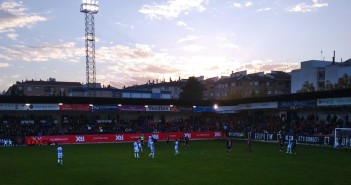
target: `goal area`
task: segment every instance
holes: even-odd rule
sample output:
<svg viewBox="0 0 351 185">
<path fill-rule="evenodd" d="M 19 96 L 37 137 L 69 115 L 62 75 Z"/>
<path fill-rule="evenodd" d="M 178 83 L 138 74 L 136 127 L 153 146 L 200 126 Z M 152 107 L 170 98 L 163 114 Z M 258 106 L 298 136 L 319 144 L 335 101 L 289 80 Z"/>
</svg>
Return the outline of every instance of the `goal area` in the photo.
<svg viewBox="0 0 351 185">
<path fill-rule="evenodd" d="M 334 139 L 334 148 L 342 148 L 344 147 L 351 148 L 351 128 L 335 128 Z"/>
</svg>

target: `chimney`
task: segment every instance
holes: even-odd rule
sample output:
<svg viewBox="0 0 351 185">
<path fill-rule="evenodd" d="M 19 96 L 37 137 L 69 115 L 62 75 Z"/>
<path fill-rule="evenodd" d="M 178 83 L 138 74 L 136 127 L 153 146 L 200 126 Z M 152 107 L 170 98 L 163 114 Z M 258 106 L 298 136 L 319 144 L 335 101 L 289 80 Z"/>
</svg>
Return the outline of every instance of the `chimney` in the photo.
<svg viewBox="0 0 351 185">
<path fill-rule="evenodd" d="M 334 49 L 333 62 L 332 64 L 335 64 L 335 51 Z"/>
</svg>

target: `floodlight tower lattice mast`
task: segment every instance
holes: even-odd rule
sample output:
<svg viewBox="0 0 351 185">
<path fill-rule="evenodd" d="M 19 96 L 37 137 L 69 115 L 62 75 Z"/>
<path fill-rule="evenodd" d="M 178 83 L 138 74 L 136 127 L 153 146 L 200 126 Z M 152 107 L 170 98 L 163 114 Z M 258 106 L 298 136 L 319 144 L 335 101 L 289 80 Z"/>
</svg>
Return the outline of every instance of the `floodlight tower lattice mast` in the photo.
<svg viewBox="0 0 351 185">
<path fill-rule="evenodd" d="M 89 95 L 90 96 L 95 96 L 96 80 L 96 76 L 95 55 L 95 32 L 94 19 L 94 15 L 98 13 L 98 1 L 96 0 L 83 0 L 83 1 L 80 8 L 80 12 L 85 13 L 85 38 L 86 60 L 86 84 L 88 89 Z"/>
</svg>

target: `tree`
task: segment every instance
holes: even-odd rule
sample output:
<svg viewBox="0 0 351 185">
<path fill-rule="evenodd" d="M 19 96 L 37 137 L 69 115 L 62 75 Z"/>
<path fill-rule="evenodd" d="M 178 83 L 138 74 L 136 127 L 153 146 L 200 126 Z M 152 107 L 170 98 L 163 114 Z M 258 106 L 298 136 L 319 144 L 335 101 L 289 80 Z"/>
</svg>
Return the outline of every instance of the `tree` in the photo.
<svg viewBox="0 0 351 185">
<path fill-rule="evenodd" d="M 333 84 L 329 81 L 326 81 L 325 88 L 325 90 L 335 90 L 346 89 L 351 88 L 351 75 L 349 75 L 345 73 L 341 78 L 339 78 L 337 83 Z"/>
<path fill-rule="evenodd" d="M 194 77 L 189 77 L 189 78 L 182 88 L 181 88 L 182 90 L 180 94 L 180 98 L 178 99 L 187 100 L 202 100 L 204 88 L 204 85 L 200 82 Z"/>
<path fill-rule="evenodd" d="M 325 89 L 325 90 L 329 91 L 330 90 L 334 90 L 335 89 L 335 85 L 333 84 L 328 80 L 327 82 L 326 80 Z"/>
<path fill-rule="evenodd" d="M 301 89 L 296 92 L 300 93 L 311 92 L 315 92 L 316 90 L 316 89 L 312 82 L 311 83 L 307 81 L 305 81 L 304 84 L 303 84 Z"/>
<path fill-rule="evenodd" d="M 344 89 L 351 88 L 351 76 L 349 76 L 349 75 L 345 73 L 341 78 L 340 77 L 337 84 L 335 84 L 336 89 Z"/>
</svg>

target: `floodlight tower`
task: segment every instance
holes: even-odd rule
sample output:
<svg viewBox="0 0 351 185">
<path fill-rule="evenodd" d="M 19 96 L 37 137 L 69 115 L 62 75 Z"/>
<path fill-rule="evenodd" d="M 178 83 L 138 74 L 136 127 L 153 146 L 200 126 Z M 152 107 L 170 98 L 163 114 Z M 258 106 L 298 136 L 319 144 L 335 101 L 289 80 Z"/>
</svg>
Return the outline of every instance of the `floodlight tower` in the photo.
<svg viewBox="0 0 351 185">
<path fill-rule="evenodd" d="M 94 18 L 94 14 L 98 14 L 98 1 L 96 0 L 83 0 L 83 1 L 80 8 L 80 12 L 85 13 L 85 37 L 86 59 L 86 81 L 89 94 L 89 96 L 95 96 L 96 80 L 95 56 L 95 39 Z"/>
</svg>

